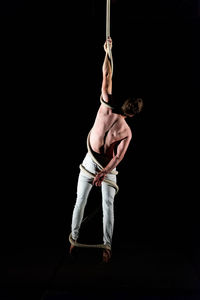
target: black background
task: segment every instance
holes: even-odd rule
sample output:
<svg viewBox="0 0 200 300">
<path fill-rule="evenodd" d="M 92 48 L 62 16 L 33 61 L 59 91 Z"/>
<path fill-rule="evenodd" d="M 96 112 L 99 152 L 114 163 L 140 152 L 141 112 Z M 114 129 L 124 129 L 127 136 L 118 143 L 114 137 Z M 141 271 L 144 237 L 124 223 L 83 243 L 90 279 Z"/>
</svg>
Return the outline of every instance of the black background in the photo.
<svg viewBox="0 0 200 300">
<path fill-rule="evenodd" d="M 102 77 L 101 70 L 104 57 L 103 45 L 105 38 L 105 6 L 103 2 L 95 1 L 64 3 L 42 2 L 29 5 L 21 1 L 18 5 L 11 2 L 3 5 L 1 11 L 2 77 L 1 108 L 2 120 L 2 198 L 2 251 L 8 253 L 20 248 L 33 247 L 65 247 L 70 229 L 72 212 L 75 201 L 77 179 L 80 164 L 86 153 L 86 137 L 93 123 L 98 108 Z M 138 240 L 147 241 L 164 242 L 172 247 L 180 247 L 192 253 L 199 246 L 198 179 L 198 106 L 199 30 L 198 3 L 194 1 L 133 1 L 112 1 L 111 34 L 113 41 L 114 75 L 113 80 L 113 91 L 118 97 L 118 102 L 122 101 L 129 95 L 142 97 L 144 101 L 144 108 L 141 114 L 128 122 L 133 132 L 133 139 L 125 158 L 118 167 L 119 174 L 118 179 L 120 191 L 115 200 L 115 228 L 113 242 L 116 246 L 122 238 L 133 244 Z M 102 221 L 92 226 L 94 232 L 98 232 Z M 88 211 L 96 206 L 89 198 Z M 94 191 L 98 203 L 100 203 L 99 191 Z"/>
</svg>

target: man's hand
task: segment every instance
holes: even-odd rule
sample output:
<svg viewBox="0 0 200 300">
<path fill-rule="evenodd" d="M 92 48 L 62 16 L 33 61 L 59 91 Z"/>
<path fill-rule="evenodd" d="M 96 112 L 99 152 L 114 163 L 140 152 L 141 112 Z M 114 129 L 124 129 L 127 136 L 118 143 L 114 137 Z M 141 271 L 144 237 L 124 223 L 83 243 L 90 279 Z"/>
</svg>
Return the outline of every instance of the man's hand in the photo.
<svg viewBox="0 0 200 300">
<path fill-rule="evenodd" d="M 110 36 L 104 44 L 104 49 L 107 54 L 110 48 L 111 51 L 112 47 L 112 40 Z"/>
<path fill-rule="evenodd" d="M 102 183 L 107 173 L 103 170 L 99 172 L 98 172 L 95 177 L 93 181 L 93 185 L 97 186 L 101 186 Z"/>
</svg>

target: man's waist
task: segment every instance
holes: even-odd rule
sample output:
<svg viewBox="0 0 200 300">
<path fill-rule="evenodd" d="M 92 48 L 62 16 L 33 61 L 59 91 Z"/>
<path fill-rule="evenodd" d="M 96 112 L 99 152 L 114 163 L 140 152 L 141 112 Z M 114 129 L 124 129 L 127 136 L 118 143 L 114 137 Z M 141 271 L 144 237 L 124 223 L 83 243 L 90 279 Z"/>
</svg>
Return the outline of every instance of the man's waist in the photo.
<svg viewBox="0 0 200 300">
<path fill-rule="evenodd" d="M 100 153 L 97 152 L 92 149 L 90 150 L 92 150 L 92 154 L 99 163 L 104 167 L 109 163 L 110 159 L 105 153 Z M 100 151 L 101 152 L 101 148 Z"/>
</svg>

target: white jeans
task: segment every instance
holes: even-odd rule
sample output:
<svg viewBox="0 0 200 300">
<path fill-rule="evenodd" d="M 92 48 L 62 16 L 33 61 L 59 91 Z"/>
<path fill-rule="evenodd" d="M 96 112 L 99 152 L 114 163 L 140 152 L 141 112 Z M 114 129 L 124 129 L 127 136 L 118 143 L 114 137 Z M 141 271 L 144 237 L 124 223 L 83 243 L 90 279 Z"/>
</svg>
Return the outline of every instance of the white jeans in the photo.
<svg viewBox="0 0 200 300">
<path fill-rule="evenodd" d="M 83 217 L 85 208 L 89 194 L 93 185 L 92 184 L 93 178 L 88 177 L 81 171 L 80 171 L 77 188 L 77 197 L 73 212 L 71 229 L 72 233 L 72 239 L 77 240 L 79 235 L 79 231 Z M 109 245 L 111 248 L 114 223 L 114 199 L 116 191 L 114 187 L 111 186 L 104 182 L 103 181 L 101 186 L 102 196 L 103 220 L 103 240 L 104 244 Z M 83 161 L 82 165 L 89 171 L 95 174 L 100 171 L 100 170 L 96 163 L 92 159 L 88 152 Z M 106 178 L 116 183 L 116 175 L 108 174 Z"/>
</svg>

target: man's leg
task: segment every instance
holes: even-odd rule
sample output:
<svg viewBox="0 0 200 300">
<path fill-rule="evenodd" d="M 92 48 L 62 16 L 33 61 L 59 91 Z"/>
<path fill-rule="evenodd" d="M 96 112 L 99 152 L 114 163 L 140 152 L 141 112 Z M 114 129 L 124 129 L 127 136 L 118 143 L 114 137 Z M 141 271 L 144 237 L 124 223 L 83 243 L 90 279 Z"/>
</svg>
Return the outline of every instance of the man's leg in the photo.
<svg viewBox="0 0 200 300">
<path fill-rule="evenodd" d="M 77 240 L 79 235 L 79 231 L 83 217 L 84 213 L 85 205 L 86 205 L 89 193 L 92 187 L 92 180 L 89 178 L 85 176 L 80 172 L 78 180 L 77 191 L 77 197 L 73 212 L 72 218 L 72 222 L 71 227 L 72 237 L 75 241 Z"/>
<path fill-rule="evenodd" d="M 92 186 L 93 178 L 88 177 L 81 171 L 79 175 L 78 183 L 77 188 L 77 197 L 76 202 L 73 213 L 72 220 L 72 226 L 71 224 L 72 232 L 72 237 L 75 241 L 77 240 L 79 235 L 79 231 L 83 217 L 85 206 L 86 205 L 89 193 L 93 185 Z M 91 157 L 90 157 L 89 153 L 87 153 L 82 163 L 83 166 L 90 172 L 96 174 L 98 170 L 98 169 L 97 165 L 93 162 Z"/>
<path fill-rule="evenodd" d="M 112 242 L 113 231 L 114 225 L 114 199 L 116 191 L 114 187 L 111 186 L 104 182 L 102 184 L 102 198 L 103 218 L 103 240 L 104 244 L 109 245 L 111 248 Z M 116 183 L 116 176 L 114 175 L 108 175 L 108 179 Z"/>
<path fill-rule="evenodd" d="M 103 182 L 102 185 L 102 197 L 103 217 L 103 240 L 104 244 L 109 245 L 111 249 L 114 224 L 114 199 L 116 191 L 113 187 L 109 186 L 107 183 Z M 108 263 L 110 261 L 111 257 L 111 250 L 105 249 L 103 251 L 103 261 L 104 263 Z M 113 178 L 112 181 L 114 181 Z"/>
</svg>

